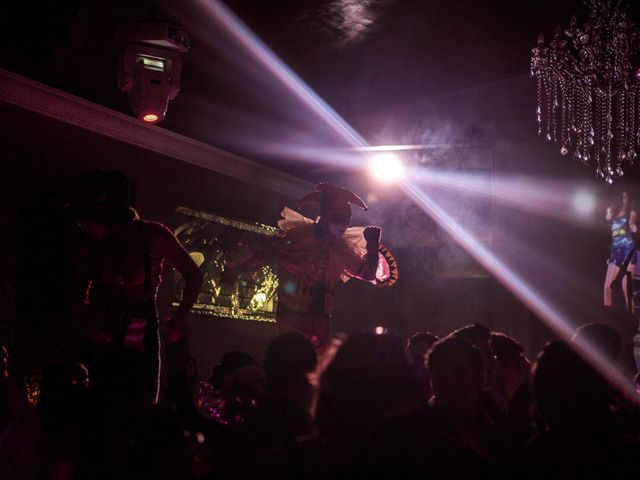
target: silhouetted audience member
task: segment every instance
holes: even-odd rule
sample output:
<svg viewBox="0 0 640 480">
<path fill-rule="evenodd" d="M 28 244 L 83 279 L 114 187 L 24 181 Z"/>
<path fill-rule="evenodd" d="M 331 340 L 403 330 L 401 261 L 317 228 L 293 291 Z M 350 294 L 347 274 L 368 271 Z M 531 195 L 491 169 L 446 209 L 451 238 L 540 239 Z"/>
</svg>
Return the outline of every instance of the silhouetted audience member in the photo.
<svg viewBox="0 0 640 480">
<path fill-rule="evenodd" d="M 412 408 L 404 408 L 384 416 L 373 425 L 372 429 L 363 434 L 363 441 L 358 444 L 358 453 L 352 463 L 344 468 L 336 478 L 350 479 L 354 478 L 453 479 L 470 477 L 487 479 L 490 472 L 489 463 L 457 435 L 452 435 L 451 424 L 445 416 L 436 395 L 428 406 L 421 401 Z M 432 379 L 435 393 L 439 391 L 443 399 L 453 398 L 455 402 L 462 403 L 467 396 L 477 398 L 482 387 L 482 359 L 480 353 L 467 341 L 459 338 L 449 337 L 434 343 L 427 357 L 427 362 L 432 362 L 436 369 L 436 377 Z M 446 352 L 453 344 L 463 343 L 463 354 L 452 360 Z M 462 381 L 462 388 L 458 393 L 461 398 L 453 392 Z M 450 364 L 455 370 L 448 372 L 443 370 Z M 482 408 L 478 407 L 476 413 L 482 417 Z M 456 420 L 459 411 L 452 414 Z M 469 354 L 469 358 L 464 358 L 465 351 Z M 465 439 L 471 436 L 465 432 Z"/>
<path fill-rule="evenodd" d="M 206 439 L 206 446 L 212 454 L 208 461 L 210 470 L 220 474 L 225 469 L 236 467 L 239 472 L 242 468 L 234 462 L 235 458 L 232 449 L 235 432 L 242 427 L 248 416 L 254 413 L 264 394 L 264 374 L 252 356 L 245 352 L 234 351 L 225 353 L 222 357 L 219 365 L 214 368 L 212 380 L 216 387 L 207 382 L 198 382 L 194 400 L 197 411 L 203 420 L 201 431 Z"/>
<path fill-rule="evenodd" d="M 425 363 L 427 353 L 433 344 L 440 339 L 435 334 L 428 332 L 417 332 L 408 339 L 406 347 L 406 351 L 413 363 L 417 365 Z"/>
<path fill-rule="evenodd" d="M 0 478 L 4 480 L 39 480 L 44 477 L 46 450 L 46 435 L 40 423 L 34 408 L 28 402 L 25 395 L 12 383 L 9 372 L 9 352 L 4 346 L 0 345 Z"/>
<path fill-rule="evenodd" d="M 525 448 L 518 468 L 530 478 L 622 478 L 635 468 L 640 453 L 637 442 L 629 440 L 622 435 L 616 426 L 610 408 L 610 391 L 603 377 L 564 342 L 556 341 L 548 344 L 537 358 L 532 371 L 532 391 L 536 410 L 544 422 L 546 429 L 538 434 Z"/>
<path fill-rule="evenodd" d="M 78 465 L 83 455 L 83 444 L 86 440 L 85 429 L 92 419 L 91 404 L 89 390 L 89 373 L 85 366 L 71 358 L 57 359 L 45 368 L 40 383 L 40 393 L 37 407 L 44 425 L 48 430 L 50 448 L 47 465 L 47 478 L 58 480 L 73 478 L 82 469 Z"/>
<path fill-rule="evenodd" d="M 210 381 L 216 389 L 221 390 L 225 387 L 225 383 L 228 383 L 233 372 L 241 368 L 258 366 L 256 360 L 248 353 L 240 351 L 231 351 L 223 354 L 219 366 L 219 370 L 214 367 Z"/>
<path fill-rule="evenodd" d="M 640 409 L 637 401 L 631 398 L 620 389 L 615 380 L 608 376 L 620 373 L 629 374 L 623 370 L 624 366 L 620 363 L 622 351 L 622 338 L 618 331 L 612 326 L 602 322 L 592 322 L 577 328 L 571 343 L 576 343 L 589 352 L 594 352 L 600 355 L 601 359 L 608 364 L 604 370 L 609 384 L 612 404 L 611 408 L 619 425 L 626 433 L 637 437 L 640 433 Z"/>
<path fill-rule="evenodd" d="M 422 393 L 422 397 L 426 402 L 432 397 L 431 382 L 430 376 L 426 367 L 426 357 L 427 353 L 433 344 L 438 341 L 438 337 L 432 333 L 428 332 L 420 332 L 413 335 L 408 339 L 406 347 L 406 352 L 413 364 L 416 374 L 418 382 L 418 386 Z"/>
<path fill-rule="evenodd" d="M 499 424 L 504 418 L 506 412 L 506 408 L 496 391 L 496 384 L 497 366 L 496 359 L 490 345 L 491 331 L 485 326 L 478 323 L 474 323 L 455 330 L 450 335 L 467 340 L 481 353 L 483 361 L 483 388 L 480 398 L 484 411 L 492 417 L 494 423 Z"/>
<path fill-rule="evenodd" d="M 253 458 L 253 462 L 249 463 L 246 473 L 247 478 L 264 475 L 268 471 L 270 476 L 281 478 L 286 475 L 290 468 L 290 462 L 287 455 L 289 446 L 295 439 L 312 433 L 311 409 L 314 401 L 314 386 L 310 378 L 317 366 L 316 348 L 307 337 L 298 333 L 293 332 L 279 335 L 268 345 L 264 360 L 264 368 L 267 387 L 266 394 L 255 413 L 247 417 L 247 421 L 237 436 L 236 451 L 247 461 Z"/>
<path fill-rule="evenodd" d="M 327 448 L 328 462 L 333 468 L 339 471 L 345 468 L 353 459 L 365 435 L 387 419 L 402 412 L 415 409 L 420 398 L 413 369 L 409 363 L 400 340 L 392 335 L 360 334 L 347 339 L 339 350 L 321 378 L 316 418 L 316 423 L 319 434 Z"/>
<path fill-rule="evenodd" d="M 602 322 L 593 322 L 578 327 L 571 341 L 575 342 L 589 350 L 598 352 L 607 361 L 613 366 L 617 365 L 620 356 L 622 345 L 622 340 L 620 335 L 614 327 Z"/>
<path fill-rule="evenodd" d="M 479 323 L 475 323 L 459 328 L 449 335 L 461 338 L 466 340 L 476 347 L 481 354 L 483 359 L 484 380 L 483 383 L 484 388 L 488 390 L 492 388 L 496 369 L 496 361 L 490 345 L 491 331 L 485 326 Z"/>
<path fill-rule="evenodd" d="M 499 460 L 504 461 L 516 454 L 534 433 L 530 412 L 532 402 L 529 384 L 531 364 L 524 354 L 522 346 L 513 338 L 502 333 L 491 332 L 490 345 L 496 360 L 496 373 L 494 379 L 494 398 L 506 416 L 499 424 L 493 440 L 493 451 Z"/>
<path fill-rule="evenodd" d="M 432 380 L 433 396 L 430 402 L 430 406 L 437 432 L 446 438 L 453 445 L 467 449 L 484 458 L 491 458 L 490 440 L 495 427 L 495 420 L 486 410 L 482 401 L 483 385 L 483 357 L 479 350 L 466 339 L 456 336 L 448 336 L 434 344 L 428 355 L 427 364 Z"/>
<path fill-rule="evenodd" d="M 194 467 L 190 458 L 188 440 L 185 434 L 185 428 L 181 421 L 177 412 L 168 406 L 157 405 L 146 408 L 135 422 L 135 427 L 131 436 L 128 470 L 124 478 L 132 480 L 190 480 L 194 478 Z"/>
<path fill-rule="evenodd" d="M 169 347 L 181 344 L 186 339 L 180 339 L 182 340 L 166 346 L 168 347 L 165 351 L 167 358 L 167 387 L 165 391 L 165 401 L 173 404 L 178 410 L 182 419 L 189 430 L 197 430 L 199 422 L 199 416 L 194 404 L 194 399 L 198 377 L 198 373 L 197 364 L 195 358 L 189 354 L 186 348 L 176 356 L 185 357 L 180 359 L 170 358 L 172 354 L 179 353 L 174 350 L 170 353 L 172 349 Z"/>
<path fill-rule="evenodd" d="M 52 436 L 56 436 L 69 427 L 74 427 L 86 419 L 83 418 L 89 399 L 89 373 L 86 367 L 74 359 L 58 359 L 47 366 L 41 377 L 38 407 L 43 423 Z"/>
<path fill-rule="evenodd" d="M 492 332 L 490 338 L 490 345 L 495 361 L 496 366 L 493 385 L 493 390 L 497 397 L 498 401 L 504 412 L 506 412 L 518 388 L 528 383 L 531 364 L 524 354 L 522 346 L 517 341 L 511 337 L 502 333 Z"/>
<path fill-rule="evenodd" d="M 92 414 L 81 434 L 83 440 L 79 447 L 76 478 L 97 478 L 101 479 L 130 478 L 132 440 L 138 421 L 149 406 L 150 393 L 155 388 L 153 379 L 149 374 L 149 365 L 142 352 L 122 346 L 112 346 L 101 353 L 96 360 L 91 375 Z"/>
<path fill-rule="evenodd" d="M 196 409 L 201 416 L 215 423 L 218 428 L 218 435 L 229 435 L 229 428 L 233 428 L 244 421 L 246 416 L 254 411 L 264 393 L 264 374 L 253 357 L 246 352 L 232 351 L 224 354 L 219 365 L 213 368 L 213 378 L 209 382 L 214 382 L 215 386 L 208 382 L 201 381 L 196 385 L 195 402 Z"/>
<path fill-rule="evenodd" d="M 294 435 L 308 434 L 310 430 L 311 409 L 314 401 L 314 387 L 310 378 L 316 368 L 318 362 L 314 346 L 308 338 L 301 334 L 293 332 L 278 336 L 268 345 L 264 360 L 264 369 L 268 394 L 267 398 L 276 414 L 278 408 L 285 407 L 280 413 L 289 414 L 284 410 L 289 408 L 290 412 L 302 416 L 296 420 L 287 428 L 286 422 L 280 423 L 280 427 Z"/>
</svg>

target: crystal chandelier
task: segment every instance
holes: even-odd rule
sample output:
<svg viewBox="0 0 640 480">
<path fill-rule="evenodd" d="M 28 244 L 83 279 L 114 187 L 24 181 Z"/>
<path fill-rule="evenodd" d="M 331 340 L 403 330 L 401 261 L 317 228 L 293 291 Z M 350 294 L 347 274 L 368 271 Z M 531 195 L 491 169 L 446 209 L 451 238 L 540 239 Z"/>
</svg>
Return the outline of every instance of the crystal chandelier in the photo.
<svg viewBox="0 0 640 480">
<path fill-rule="evenodd" d="M 537 111 L 538 135 L 544 135 L 547 140 L 559 142 L 561 156 L 570 153 L 585 165 L 596 164 L 596 176 L 610 183 L 624 174 L 623 166 L 625 161 L 632 166 L 636 158 L 640 140 L 640 119 L 636 118 L 640 110 L 640 82 L 638 34 L 621 5 L 621 0 L 584 0 L 590 15 L 584 26 L 578 26 L 574 15 L 568 28 L 557 27 L 552 40 L 545 46 L 543 33 L 539 36 L 537 46 L 532 49 L 531 73 L 537 80 Z"/>
</svg>

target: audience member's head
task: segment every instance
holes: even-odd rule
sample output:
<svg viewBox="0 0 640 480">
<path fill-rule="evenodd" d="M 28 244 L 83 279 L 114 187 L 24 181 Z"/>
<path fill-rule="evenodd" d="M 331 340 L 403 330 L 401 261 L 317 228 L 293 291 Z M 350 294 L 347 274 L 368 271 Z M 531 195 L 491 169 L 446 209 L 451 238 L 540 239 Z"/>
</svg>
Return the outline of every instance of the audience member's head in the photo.
<svg viewBox="0 0 640 480">
<path fill-rule="evenodd" d="M 279 335 L 268 345 L 264 360 L 264 369 L 268 391 L 274 397 L 294 403 L 304 410 L 309 412 L 313 403 L 314 385 L 311 381 L 310 376 L 316 369 L 318 362 L 315 348 L 309 339 L 301 334 L 292 332 Z"/>
<path fill-rule="evenodd" d="M 496 366 L 494 356 L 490 346 L 490 341 L 491 331 L 485 326 L 479 323 L 475 323 L 463 327 L 452 332 L 451 336 L 465 339 L 477 348 L 480 352 L 484 360 L 483 364 L 484 368 L 484 384 L 485 388 L 490 388 L 494 380 Z"/>
<path fill-rule="evenodd" d="M 589 350 L 596 350 L 608 361 L 614 365 L 617 363 L 621 352 L 622 344 L 621 336 L 615 328 L 603 322 L 593 322 L 578 327 L 571 341 L 575 342 Z"/>
<path fill-rule="evenodd" d="M 555 341 L 547 344 L 537 358 L 533 367 L 531 384 L 534 403 L 539 414 L 552 430 L 582 430 L 609 422 L 609 391 L 607 383 L 596 371 L 567 344 L 561 341 Z"/>
<path fill-rule="evenodd" d="M 420 332 L 414 334 L 407 340 L 406 351 L 409 357 L 415 365 L 424 365 L 427 353 L 433 344 L 438 341 L 438 337 L 434 334 L 429 332 Z"/>
<path fill-rule="evenodd" d="M 262 398 L 265 388 L 265 379 L 263 370 L 255 364 L 235 369 L 229 376 L 225 382 L 224 390 L 224 394 L 227 399 L 235 398 L 237 400 L 250 404 Z"/>
<path fill-rule="evenodd" d="M 292 383 L 295 383 L 302 378 L 307 378 L 308 374 L 314 371 L 317 365 L 317 358 L 315 349 L 307 337 L 301 334 L 292 332 L 280 335 L 273 340 L 267 348 L 264 360 L 264 369 L 267 383 L 269 387 L 274 388 L 284 387 Z"/>
<path fill-rule="evenodd" d="M 419 395 L 413 370 L 407 359 L 401 340 L 393 335 L 360 334 L 347 339 L 341 347 L 321 378 L 317 414 L 317 424 L 321 433 L 327 435 L 357 435 L 363 433 L 384 419 L 404 409 L 413 407 L 416 403 Z"/>
<path fill-rule="evenodd" d="M 461 401 L 468 401 L 478 396 L 482 389 L 483 383 L 483 362 L 482 355 L 476 347 L 464 338 L 451 335 L 440 340 L 433 345 L 427 357 L 427 367 L 431 375 L 432 386 L 434 395 L 438 402 L 446 404 L 455 404 Z"/>
<path fill-rule="evenodd" d="M 494 379 L 494 383 L 496 391 L 505 397 L 505 400 L 510 401 L 518 388 L 523 384 L 528 383 L 531 364 L 524 354 L 522 346 L 514 339 L 507 335 L 492 331 L 490 341 L 491 349 L 496 360 L 496 373 Z"/>
<path fill-rule="evenodd" d="M 246 367 L 252 367 L 257 366 L 256 360 L 248 353 L 240 351 L 231 351 L 223 354 L 220 364 L 215 365 L 212 370 L 212 375 L 209 381 L 217 390 L 222 390 L 235 370 Z"/>
<path fill-rule="evenodd" d="M 478 345 L 484 345 L 485 342 L 487 346 L 491 335 L 490 330 L 485 326 L 478 323 L 474 323 L 460 328 L 452 332 L 451 335 L 456 337 L 463 338 L 478 348 Z"/>
</svg>

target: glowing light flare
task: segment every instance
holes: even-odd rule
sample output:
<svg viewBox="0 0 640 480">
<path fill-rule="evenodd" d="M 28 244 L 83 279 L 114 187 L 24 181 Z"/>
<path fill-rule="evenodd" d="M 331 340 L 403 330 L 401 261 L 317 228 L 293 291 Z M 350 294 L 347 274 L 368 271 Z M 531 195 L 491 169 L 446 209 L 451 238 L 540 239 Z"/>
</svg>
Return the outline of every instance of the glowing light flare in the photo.
<svg viewBox="0 0 640 480">
<path fill-rule="evenodd" d="M 579 190 L 574 194 L 573 205 L 575 210 L 578 215 L 582 217 L 586 217 L 590 216 L 593 212 L 595 208 L 596 202 L 594 195 L 590 192 L 585 190 Z"/>
<path fill-rule="evenodd" d="M 158 121 L 159 119 L 158 115 L 150 113 L 151 114 L 145 114 L 142 119 L 146 122 L 149 123 L 154 123 Z"/>
<path fill-rule="evenodd" d="M 375 331 L 375 334 L 379 335 L 383 335 L 386 331 L 386 329 L 382 326 L 377 326 L 374 331 Z"/>
<path fill-rule="evenodd" d="M 398 181 L 404 177 L 404 167 L 399 157 L 391 153 L 386 153 L 373 156 L 370 161 L 369 168 L 372 175 L 377 179 L 383 182 L 388 183 Z"/>
<path fill-rule="evenodd" d="M 422 191 L 414 184 L 409 181 L 405 181 L 403 186 L 406 193 L 422 210 L 430 216 L 459 243 L 477 261 L 521 301 L 526 306 L 547 324 L 559 337 L 569 341 L 572 337 L 574 330 L 571 323 L 566 319 L 540 295 L 536 292 L 534 288 L 516 274 L 494 255 L 448 214 L 427 194 Z M 638 402 L 632 386 L 617 369 L 613 366 L 596 350 L 586 348 L 582 345 L 573 345 L 601 374 L 605 375 L 631 399 Z"/>
</svg>

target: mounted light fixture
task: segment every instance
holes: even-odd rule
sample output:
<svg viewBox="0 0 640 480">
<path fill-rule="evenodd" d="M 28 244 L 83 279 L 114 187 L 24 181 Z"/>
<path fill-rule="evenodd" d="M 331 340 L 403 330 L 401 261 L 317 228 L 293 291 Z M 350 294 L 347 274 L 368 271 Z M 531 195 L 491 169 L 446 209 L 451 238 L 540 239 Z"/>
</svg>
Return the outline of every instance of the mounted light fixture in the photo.
<svg viewBox="0 0 640 480">
<path fill-rule="evenodd" d="M 121 59 L 118 79 L 120 89 L 129 94 L 129 98 L 132 109 L 137 118 L 149 123 L 157 123 L 164 119 L 169 101 L 174 99 L 180 90 L 181 68 L 180 54 L 189 50 L 189 38 L 183 30 L 166 22 L 148 22 L 150 23 L 122 24 L 116 29 L 115 38 L 125 43 Z"/>
</svg>

